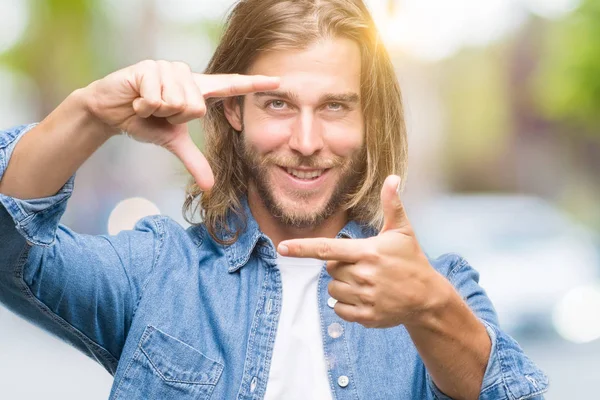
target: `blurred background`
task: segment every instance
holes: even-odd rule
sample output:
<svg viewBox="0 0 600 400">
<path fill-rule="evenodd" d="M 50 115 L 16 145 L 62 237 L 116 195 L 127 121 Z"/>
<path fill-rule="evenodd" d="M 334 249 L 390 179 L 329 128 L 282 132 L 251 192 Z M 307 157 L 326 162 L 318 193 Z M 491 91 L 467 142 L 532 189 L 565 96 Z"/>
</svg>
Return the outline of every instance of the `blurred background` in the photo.
<svg viewBox="0 0 600 400">
<path fill-rule="evenodd" d="M 496 305 L 502 324 L 551 378 L 547 399 L 589 399 L 600 379 L 600 29 L 600 0 L 369 0 L 369 4 L 396 65 L 404 97 L 409 134 L 410 168 L 404 200 L 423 246 L 432 258 L 449 251 L 462 254 L 481 274 L 481 283 Z M 185 61 L 200 73 L 206 65 L 218 40 L 224 14 L 234 0 L 0 0 L 0 128 L 40 120 L 73 90 L 116 70 L 147 58 Z M 166 151 L 120 137 L 109 140 L 79 171 L 74 193 L 63 222 L 81 233 L 104 234 L 130 228 L 138 217 L 162 212 L 185 225 L 180 213 L 187 176 L 178 161 Z M 107 399 L 113 378 L 92 361 L 0 308 L 0 399 Z M 199 122 L 191 125 L 197 144 L 203 146 Z"/>
</svg>

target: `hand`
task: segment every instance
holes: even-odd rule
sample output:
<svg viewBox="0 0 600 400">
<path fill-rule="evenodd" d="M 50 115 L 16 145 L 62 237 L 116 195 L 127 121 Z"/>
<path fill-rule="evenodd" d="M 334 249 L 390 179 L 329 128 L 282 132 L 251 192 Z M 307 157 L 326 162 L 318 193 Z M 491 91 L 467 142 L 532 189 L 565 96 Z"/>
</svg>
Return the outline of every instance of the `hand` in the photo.
<svg viewBox="0 0 600 400">
<path fill-rule="evenodd" d="M 327 270 L 333 279 L 328 285 L 329 294 L 338 301 L 334 308 L 335 312 L 343 319 L 350 322 L 357 322 L 365 326 L 382 328 L 415 323 L 428 312 L 444 302 L 446 290 L 451 284 L 430 265 L 417 240 L 397 191 L 401 179 L 396 176 L 389 176 L 382 187 L 381 197 L 384 214 L 384 226 L 378 236 L 365 239 L 335 239 L 323 238 L 290 240 L 281 242 L 278 249 L 282 255 L 293 257 L 315 258 L 327 261 Z"/>
<path fill-rule="evenodd" d="M 112 134 L 125 131 L 138 141 L 151 143 L 164 147 L 176 155 L 192 175 L 201 189 L 208 190 L 214 185 L 214 178 L 210 166 L 189 135 L 186 123 L 194 119 L 203 117 L 206 112 L 205 100 L 212 97 L 222 97 L 237 96 L 259 91 L 276 89 L 279 85 L 279 78 L 260 76 L 230 75 L 206 75 L 193 73 L 188 65 L 180 62 L 154 61 L 147 60 L 113 73 L 104 78 L 93 83 L 83 90 L 87 107 L 95 118 L 108 127 Z"/>
</svg>

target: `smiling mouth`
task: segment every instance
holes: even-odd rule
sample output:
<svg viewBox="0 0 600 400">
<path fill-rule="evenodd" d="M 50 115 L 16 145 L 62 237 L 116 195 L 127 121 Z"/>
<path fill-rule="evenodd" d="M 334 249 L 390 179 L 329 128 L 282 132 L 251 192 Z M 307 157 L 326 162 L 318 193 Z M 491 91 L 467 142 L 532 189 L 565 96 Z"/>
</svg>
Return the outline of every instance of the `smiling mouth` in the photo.
<svg viewBox="0 0 600 400">
<path fill-rule="evenodd" d="M 329 169 L 322 169 L 302 170 L 284 167 L 281 168 L 295 178 L 300 180 L 304 180 L 308 181 L 315 180 L 322 176 Z"/>
</svg>

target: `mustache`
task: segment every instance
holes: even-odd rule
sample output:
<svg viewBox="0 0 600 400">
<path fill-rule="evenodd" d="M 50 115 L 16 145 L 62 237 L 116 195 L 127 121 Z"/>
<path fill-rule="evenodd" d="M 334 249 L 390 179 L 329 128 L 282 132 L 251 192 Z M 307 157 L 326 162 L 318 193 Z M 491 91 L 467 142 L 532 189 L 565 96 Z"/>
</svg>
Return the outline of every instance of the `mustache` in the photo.
<svg viewBox="0 0 600 400">
<path fill-rule="evenodd" d="M 286 168 L 293 168 L 328 169 L 343 166 L 346 159 L 335 155 L 325 158 L 318 156 L 287 155 L 280 155 L 270 154 L 262 157 L 259 163 L 263 166 L 274 164 Z"/>
</svg>

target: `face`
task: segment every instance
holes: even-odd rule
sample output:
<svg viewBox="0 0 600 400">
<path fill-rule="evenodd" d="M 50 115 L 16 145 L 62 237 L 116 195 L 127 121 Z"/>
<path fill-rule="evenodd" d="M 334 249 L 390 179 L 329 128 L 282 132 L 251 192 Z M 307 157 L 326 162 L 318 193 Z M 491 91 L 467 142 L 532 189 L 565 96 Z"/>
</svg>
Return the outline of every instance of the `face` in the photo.
<svg viewBox="0 0 600 400">
<path fill-rule="evenodd" d="M 228 103 L 226 114 L 233 127 L 243 135 L 243 158 L 250 175 L 249 189 L 255 192 L 269 212 L 283 224 L 300 228 L 318 225 L 339 210 L 347 193 L 356 186 L 363 163 L 364 139 L 364 126 L 360 95 L 360 51 L 356 43 L 347 39 L 334 38 L 320 41 L 305 49 L 268 52 L 258 58 L 248 73 L 281 77 L 281 85 L 277 91 L 256 93 L 245 97 L 242 109 L 233 102 Z"/>
</svg>

